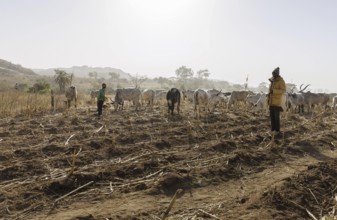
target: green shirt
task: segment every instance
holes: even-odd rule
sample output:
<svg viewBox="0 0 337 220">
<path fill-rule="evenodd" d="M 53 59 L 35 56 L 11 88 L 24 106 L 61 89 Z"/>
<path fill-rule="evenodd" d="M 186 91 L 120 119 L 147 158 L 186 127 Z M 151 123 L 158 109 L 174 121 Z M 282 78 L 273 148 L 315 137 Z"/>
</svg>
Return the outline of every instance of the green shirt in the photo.
<svg viewBox="0 0 337 220">
<path fill-rule="evenodd" d="M 97 100 L 100 101 L 105 101 L 105 89 L 100 89 L 97 96 Z"/>
</svg>

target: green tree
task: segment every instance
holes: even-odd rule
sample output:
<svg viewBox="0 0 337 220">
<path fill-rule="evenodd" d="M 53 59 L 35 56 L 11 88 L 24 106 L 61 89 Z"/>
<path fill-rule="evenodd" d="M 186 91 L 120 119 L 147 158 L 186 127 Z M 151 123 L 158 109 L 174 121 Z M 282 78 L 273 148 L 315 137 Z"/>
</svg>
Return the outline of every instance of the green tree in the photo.
<svg viewBox="0 0 337 220">
<path fill-rule="evenodd" d="M 65 92 L 65 90 L 66 86 L 71 85 L 74 75 L 72 74 L 70 74 L 63 70 L 55 69 L 55 75 L 54 77 L 55 81 L 59 86 L 61 92 Z"/>
<path fill-rule="evenodd" d="M 178 78 L 185 80 L 188 78 L 193 77 L 194 73 L 192 69 L 190 68 L 185 67 L 187 66 L 182 66 L 175 71 L 175 72 Z"/>
<path fill-rule="evenodd" d="M 206 78 L 204 79 L 206 79 L 210 76 L 210 72 L 206 69 L 202 70 L 200 70 L 196 73 L 197 77 L 197 78 L 202 79 Z"/>
</svg>

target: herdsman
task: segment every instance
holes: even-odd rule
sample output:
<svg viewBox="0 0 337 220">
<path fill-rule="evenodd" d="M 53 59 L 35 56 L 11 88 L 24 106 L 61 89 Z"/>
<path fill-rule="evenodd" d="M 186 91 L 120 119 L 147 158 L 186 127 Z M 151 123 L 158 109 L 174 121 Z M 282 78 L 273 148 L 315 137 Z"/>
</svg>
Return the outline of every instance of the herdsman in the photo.
<svg viewBox="0 0 337 220">
<path fill-rule="evenodd" d="M 280 112 L 281 112 L 286 109 L 282 109 L 282 102 L 283 96 L 286 91 L 286 87 L 285 82 L 281 76 L 279 72 L 280 70 L 278 66 L 272 73 L 273 77 L 268 80 L 272 83 L 270 83 L 269 92 L 267 98 L 268 96 L 268 102 L 270 113 L 271 126 L 271 130 L 277 138 L 282 136 L 280 132 Z"/>
<path fill-rule="evenodd" d="M 97 97 L 97 102 L 98 112 L 98 116 L 99 118 L 102 114 L 104 101 L 105 101 L 105 93 L 106 85 L 104 82 L 102 85 L 102 89 L 99 90 Z"/>
</svg>

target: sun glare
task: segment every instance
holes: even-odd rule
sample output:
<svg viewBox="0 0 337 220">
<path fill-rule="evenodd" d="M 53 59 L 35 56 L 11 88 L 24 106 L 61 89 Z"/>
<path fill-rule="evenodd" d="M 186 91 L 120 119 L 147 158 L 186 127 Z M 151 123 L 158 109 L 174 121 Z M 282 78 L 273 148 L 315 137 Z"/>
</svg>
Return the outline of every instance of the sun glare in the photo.
<svg viewBox="0 0 337 220">
<path fill-rule="evenodd" d="M 193 0 L 124 0 L 120 2 L 122 8 L 126 11 L 123 11 L 131 16 L 135 16 L 139 18 L 155 20 L 165 20 L 175 18 L 184 15 L 188 14 L 188 11 L 193 9 L 192 5 L 194 4 Z M 113 1 L 107 1 L 107 5 L 109 5 L 109 8 L 114 8 L 116 3 Z"/>
</svg>

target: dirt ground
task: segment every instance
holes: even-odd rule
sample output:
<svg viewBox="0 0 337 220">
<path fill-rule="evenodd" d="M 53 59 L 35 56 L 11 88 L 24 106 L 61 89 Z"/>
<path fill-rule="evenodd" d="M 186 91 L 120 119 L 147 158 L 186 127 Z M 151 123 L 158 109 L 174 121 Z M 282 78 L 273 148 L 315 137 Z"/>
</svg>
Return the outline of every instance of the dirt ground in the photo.
<svg viewBox="0 0 337 220">
<path fill-rule="evenodd" d="M 168 116 L 166 106 L 137 111 L 131 107 L 121 112 L 116 112 L 105 109 L 103 118 L 99 119 L 95 116 L 95 107 L 72 109 L 66 112 L 35 116 L 31 118 L 19 117 L 0 120 L 0 219 L 76 219 L 81 220 L 104 219 L 162 219 L 168 210 L 167 219 L 311 219 L 334 215 L 333 211 L 336 206 L 337 177 L 337 151 L 335 147 L 337 143 L 337 114 L 329 111 L 303 115 L 285 114 L 282 119 L 283 137 L 274 144 L 270 144 L 269 120 L 267 116 L 249 111 L 218 110 L 211 114 L 202 114 L 200 120 L 195 119 L 192 108 L 185 104 L 180 115 Z M 167 207 L 176 193 L 175 202 L 169 212 Z"/>
</svg>

